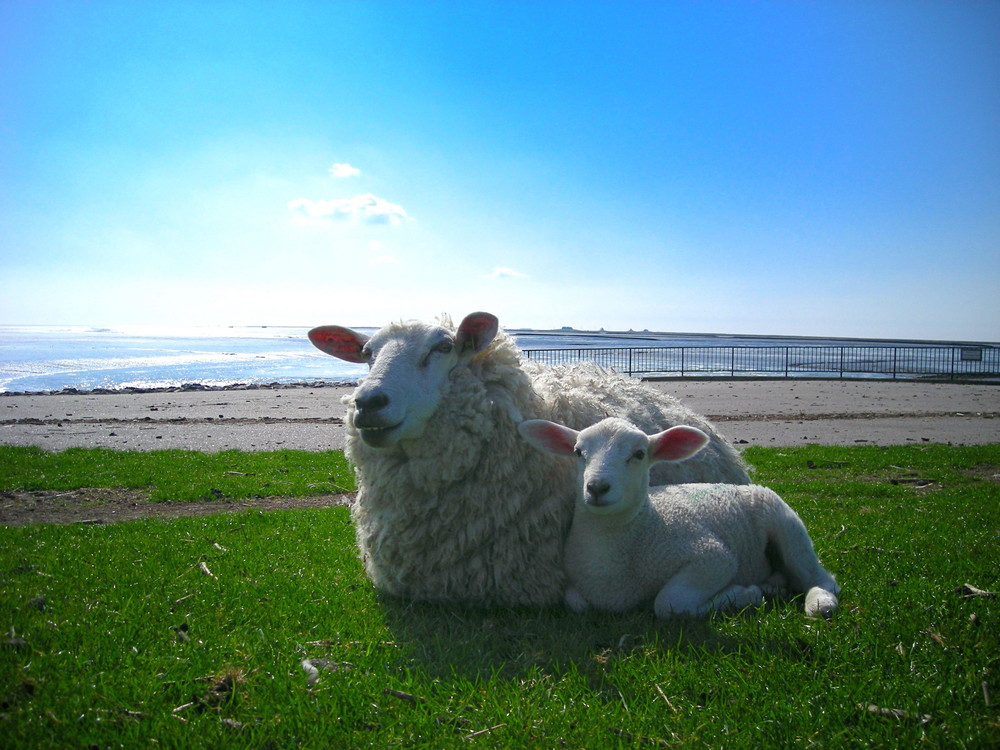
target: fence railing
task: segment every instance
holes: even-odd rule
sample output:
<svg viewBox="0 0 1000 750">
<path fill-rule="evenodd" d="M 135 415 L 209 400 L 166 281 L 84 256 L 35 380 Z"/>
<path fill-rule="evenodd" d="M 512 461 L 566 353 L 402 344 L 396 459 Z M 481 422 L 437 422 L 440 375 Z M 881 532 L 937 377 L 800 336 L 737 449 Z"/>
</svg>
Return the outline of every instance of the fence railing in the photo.
<svg viewBox="0 0 1000 750">
<path fill-rule="evenodd" d="M 587 361 L 630 375 L 697 376 L 724 375 L 730 376 L 815 377 L 934 377 L 954 379 L 985 376 L 1000 377 L 1000 348 L 985 346 L 892 347 L 888 346 L 720 346 L 697 347 L 668 346 L 664 347 L 643 347 L 556 349 L 529 349 L 524 351 L 526 358 L 546 364 L 562 364 Z"/>
</svg>

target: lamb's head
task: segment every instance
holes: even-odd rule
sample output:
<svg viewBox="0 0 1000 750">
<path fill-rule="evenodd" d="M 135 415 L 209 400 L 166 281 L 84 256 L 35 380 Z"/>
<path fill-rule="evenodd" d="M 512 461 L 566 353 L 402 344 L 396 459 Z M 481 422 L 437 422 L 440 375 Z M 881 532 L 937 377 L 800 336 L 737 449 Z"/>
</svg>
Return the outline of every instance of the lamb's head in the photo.
<svg viewBox="0 0 1000 750">
<path fill-rule="evenodd" d="M 576 456 L 578 463 L 578 498 L 585 508 L 599 514 L 623 513 L 635 509 L 648 493 L 650 465 L 660 461 L 682 461 L 698 453 L 710 440 L 700 429 L 688 426 L 677 426 L 649 437 L 626 420 L 608 418 L 579 432 L 547 420 L 528 420 L 519 425 L 520 432 L 535 448 L 558 455 Z"/>
<path fill-rule="evenodd" d="M 369 337 L 339 326 L 323 326 L 311 330 L 308 335 L 313 344 L 326 353 L 349 362 L 369 364 L 369 373 L 353 395 L 353 424 L 367 444 L 374 447 L 392 447 L 402 440 L 418 438 L 439 405 L 450 374 L 488 346 L 498 332 L 498 319 L 489 313 L 478 312 L 468 315 L 456 329 L 414 321 L 387 325 Z"/>
</svg>

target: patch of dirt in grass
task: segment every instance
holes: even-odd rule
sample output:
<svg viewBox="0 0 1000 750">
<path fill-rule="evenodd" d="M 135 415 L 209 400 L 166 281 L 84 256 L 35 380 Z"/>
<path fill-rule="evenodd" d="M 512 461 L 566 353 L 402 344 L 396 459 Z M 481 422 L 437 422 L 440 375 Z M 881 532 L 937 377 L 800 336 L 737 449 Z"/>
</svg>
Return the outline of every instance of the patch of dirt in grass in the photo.
<svg viewBox="0 0 1000 750">
<path fill-rule="evenodd" d="M 71 524 L 104 524 L 152 517 L 170 518 L 249 510 L 282 510 L 286 509 L 331 507 L 351 503 L 354 494 L 327 494 L 301 498 L 285 497 L 250 498 L 235 500 L 222 499 L 205 502 L 151 502 L 143 490 L 85 488 L 70 491 L 22 491 L 0 492 L 0 524 L 18 526 L 40 523 Z"/>
<path fill-rule="evenodd" d="M 1000 483 L 1000 465 L 988 463 L 983 464 L 979 464 L 963 472 L 966 476 L 982 480 L 989 481 L 996 483 Z"/>
</svg>

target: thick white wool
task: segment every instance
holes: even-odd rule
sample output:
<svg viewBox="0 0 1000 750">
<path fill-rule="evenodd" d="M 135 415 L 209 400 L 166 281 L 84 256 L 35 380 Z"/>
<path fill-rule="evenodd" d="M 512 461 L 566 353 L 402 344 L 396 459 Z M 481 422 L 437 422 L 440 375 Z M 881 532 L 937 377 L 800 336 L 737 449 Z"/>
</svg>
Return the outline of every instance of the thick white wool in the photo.
<svg viewBox="0 0 1000 750">
<path fill-rule="evenodd" d="M 352 510 L 360 553 L 374 585 L 387 593 L 416 600 L 492 605 L 546 605 L 559 603 L 566 587 L 562 545 L 572 519 L 576 491 L 574 463 L 537 451 L 521 438 L 516 425 L 523 419 L 546 418 L 581 430 L 607 416 L 622 416 L 651 433 L 679 424 L 695 425 L 711 436 L 711 444 L 692 460 L 672 465 L 662 464 L 654 482 L 750 482 L 738 453 L 708 423 L 675 400 L 637 382 L 588 365 L 548 368 L 523 362 L 514 340 L 502 330 L 486 350 L 453 369 L 439 406 L 419 439 L 403 441 L 391 448 L 374 448 L 364 443 L 353 426 L 353 397 L 348 397 L 346 455 L 356 468 L 359 492 Z"/>
</svg>

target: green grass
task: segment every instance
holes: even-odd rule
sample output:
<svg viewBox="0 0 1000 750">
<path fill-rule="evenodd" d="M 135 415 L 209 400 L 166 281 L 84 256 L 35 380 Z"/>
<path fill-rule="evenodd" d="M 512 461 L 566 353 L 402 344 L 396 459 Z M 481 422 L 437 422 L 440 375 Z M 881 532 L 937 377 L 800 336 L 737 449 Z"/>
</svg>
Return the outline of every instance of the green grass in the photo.
<svg viewBox="0 0 1000 750">
<path fill-rule="evenodd" d="M 51 452 L 36 448 L 0 446 L 0 491 L 21 490 L 48 490 L 65 491 L 83 488 L 119 488 L 145 490 L 152 501 L 180 501 L 277 496 L 295 497 L 352 491 L 355 487 L 354 476 L 341 451 L 314 453 L 299 451 L 247 453 L 234 450 L 214 453 L 173 450 L 144 452 L 129 452 L 106 449 L 71 449 L 61 452 Z"/>
<path fill-rule="evenodd" d="M 806 620 L 797 601 L 705 620 L 657 621 L 650 613 L 574 615 L 560 610 L 518 611 L 412 605 L 380 597 L 369 585 L 357 558 L 347 508 L 239 513 L 169 521 L 147 520 L 113 525 L 0 527 L 0 686 L 0 747 L 160 746 L 165 747 L 654 747 L 1000 747 L 1000 601 L 960 597 L 954 590 L 966 582 L 995 592 L 1000 586 L 1000 449 L 921 446 L 896 449 L 856 448 L 751 449 L 757 480 L 777 488 L 807 522 L 822 560 L 843 584 L 842 610 L 831 622 Z M 276 481 L 264 468 L 271 457 L 252 471 L 262 485 Z M 868 705 L 907 712 L 901 719 L 870 712 Z M 302 660 L 318 665 L 318 678 L 310 685 Z M 96 452 L 79 452 L 62 460 L 88 463 Z M 218 466 L 213 465 L 202 485 L 214 485 Z M 144 460 L 129 453 L 103 463 Z M 319 473 L 305 455 L 301 471 Z M 324 466 L 331 456 L 313 454 L 311 461 Z"/>
</svg>

